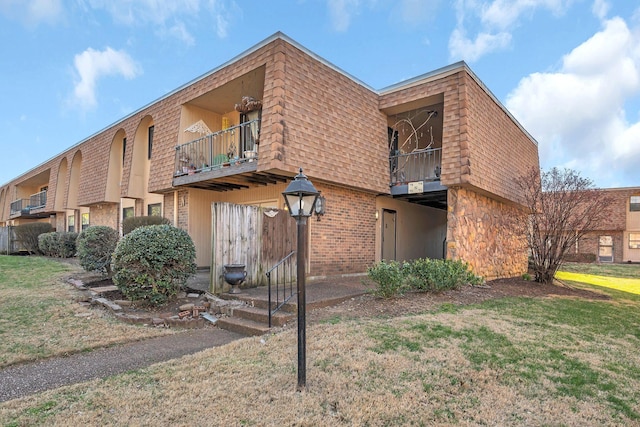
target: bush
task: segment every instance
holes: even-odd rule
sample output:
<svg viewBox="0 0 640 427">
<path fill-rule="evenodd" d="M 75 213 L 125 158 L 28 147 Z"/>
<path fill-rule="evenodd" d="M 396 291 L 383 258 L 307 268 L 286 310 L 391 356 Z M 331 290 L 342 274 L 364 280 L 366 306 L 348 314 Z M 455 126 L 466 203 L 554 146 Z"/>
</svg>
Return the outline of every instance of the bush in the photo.
<svg viewBox="0 0 640 427">
<path fill-rule="evenodd" d="M 471 272 L 468 263 L 458 260 L 445 260 L 424 258 L 401 264 L 396 261 L 387 262 L 383 261 L 366 270 L 369 278 L 375 283 L 376 287 L 371 293 L 384 298 L 389 298 L 408 290 L 413 290 L 425 292 L 437 292 L 449 289 L 454 289 L 464 284 L 479 285 L 484 280 Z"/>
<path fill-rule="evenodd" d="M 384 298 L 389 298 L 404 292 L 405 288 L 404 282 L 405 277 L 403 271 L 403 267 L 398 261 L 382 261 L 367 269 L 367 277 L 376 284 L 376 288 L 371 292 L 375 295 Z"/>
<path fill-rule="evenodd" d="M 117 231 L 107 226 L 90 226 L 79 235 L 77 241 L 78 258 L 81 266 L 87 271 L 96 271 L 108 277 L 111 277 L 111 260 L 118 242 L 119 236 Z"/>
<path fill-rule="evenodd" d="M 133 217 L 125 218 L 122 222 L 123 236 L 128 234 L 135 229 L 143 226 L 156 225 L 164 225 L 162 224 L 170 225 L 170 221 L 168 219 L 158 216 L 142 216 L 138 217 Z"/>
<path fill-rule="evenodd" d="M 50 233 L 53 229 L 50 223 L 46 223 L 36 222 L 34 223 L 29 223 L 16 226 L 14 230 L 16 238 L 22 245 L 29 253 L 40 254 L 38 236 L 44 233 Z"/>
<path fill-rule="evenodd" d="M 191 238 L 185 231 L 168 225 L 151 225 L 137 228 L 120 240 L 114 252 L 112 265 L 114 283 L 127 298 L 134 300 L 143 300 L 153 305 L 161 305 L 174 296 L 185 284 L 187 279 L 196 273 L 195 258 L 195 247 Z"/>
<path fill-rule="evenodd" d="M 50 232 L 41 234 L 38 237 L 39 251 L 43 254 L 47 256 L 65 258 L 73 257 L 76 252 L 76 241 L 78 234 L 74 232 Z"/>
<path fill-rule="evenodd" d="M 473 274 L 470 270 L 468 263 L 458 260 L 453 260 L 431 259 L 418 259 L 407 265 L 406 271 L 408 286 L 413 289 L 421 291 L 441 291 L 450 289 L 454 289 L 464 284 L 472 284 L 477 285 L 482 283 L 482 278 Z"/>
<path fill-rule="evenodd" d="M 563 258 L 563 262 L 589 263 L 595 263 L 597 258 L 595 253 L 568 253 Z"/>
</svg>

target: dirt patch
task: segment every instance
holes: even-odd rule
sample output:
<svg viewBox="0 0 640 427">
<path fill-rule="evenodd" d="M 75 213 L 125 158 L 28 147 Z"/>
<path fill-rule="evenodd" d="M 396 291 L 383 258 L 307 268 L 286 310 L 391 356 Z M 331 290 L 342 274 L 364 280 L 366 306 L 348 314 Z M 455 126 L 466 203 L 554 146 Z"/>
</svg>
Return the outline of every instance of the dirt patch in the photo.
<svg viewBox="0 0 640 427">
<path fill-rule="evenodd" d="M 607 300 L 611 298 L 607 295 L 587 290 L 574 288 L 559 282 L 555 284 L 542 284 L 517 278 L 491 280 L 486 286 L 478 287 L 465 286 L 455 290 L 451 290 L 438 293 L 425 293 L 413 292 L 390 299 L 384 299 L 369 295 L 363 295 L 346 301 L 335 306 L 314 310 L 308 314 L 310 322 L 317 322 L 337 317 L 360 317 L 367 318 L 383 316 L 392 317 L 422 313 L 445 303 L 457 305 L 466 305 L 478 303 L 488 300 L 509 297 L 546 297 L 555 296 L 570 297 L 599 300 Z"/>
</svg>

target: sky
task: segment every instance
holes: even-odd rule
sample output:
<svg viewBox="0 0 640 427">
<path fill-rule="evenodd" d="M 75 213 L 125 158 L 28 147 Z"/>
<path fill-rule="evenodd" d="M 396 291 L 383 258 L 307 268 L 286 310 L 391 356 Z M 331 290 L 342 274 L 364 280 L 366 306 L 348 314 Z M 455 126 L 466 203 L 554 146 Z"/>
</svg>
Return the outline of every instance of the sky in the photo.
<svg viewBox="0 0 640 427">
<path fill-rule="evenodd" d="M 224 63 L 279 31 L 349 74 L 378 90 L 462 60 L 538 142 L 541 166 L 545 170 L 555 167 L 575 169 L 599 188 L 640 186 L 640 2 L 634 0 L 195 0 L 0 0 L 0 186 L 133 112 Z"/>
</svg>

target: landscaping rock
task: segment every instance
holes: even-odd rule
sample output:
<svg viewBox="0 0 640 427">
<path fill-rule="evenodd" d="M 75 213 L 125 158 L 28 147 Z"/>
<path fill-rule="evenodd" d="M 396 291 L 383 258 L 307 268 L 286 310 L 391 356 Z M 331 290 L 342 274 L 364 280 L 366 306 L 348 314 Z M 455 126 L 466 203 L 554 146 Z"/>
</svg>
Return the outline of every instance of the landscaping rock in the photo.
<svg viewBox="0 0 640 427">
<path fill-rule="evenodd" d="M 179 309 L 182 313 L 182 311 L 192 311 L 195 304 L 191 303 L 187 303 L 189 304 L 184 304 L 180 306 L 179 305 Z"/>
</svg>

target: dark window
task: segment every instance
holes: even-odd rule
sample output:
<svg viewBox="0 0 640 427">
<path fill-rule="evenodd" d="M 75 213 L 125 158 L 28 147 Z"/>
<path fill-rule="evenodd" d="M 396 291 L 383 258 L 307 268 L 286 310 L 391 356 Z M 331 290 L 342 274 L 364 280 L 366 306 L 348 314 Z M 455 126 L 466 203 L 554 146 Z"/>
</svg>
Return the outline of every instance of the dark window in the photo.
<svg viewBox="0 0 640 427">
<path fill-rule="evenodd" d="M 161 210 L 161 203 L 156 203 L 158 204 L 152 204 L 148 205 L 148 216 L 160 216 L 162 215 Z"/>
<path fill-rule="evenodd" d="M 632 211 L 640 211 L 640 196 L 631 196 L 630 199 L 630 206 L 629 210 Z"/>
<path fill-rule="evenodd" d="M 123 138 L 122 147 L 122 162 L 124 166 L 126 151 L 127 139 L 125 138 Z"/>
<path fill-rule="evenodd" d="M 75 230 L 75 217 L 72 215 L 68 217 L 68 231 L 70 232 L 74 232 Z"/>
<path fill-rule="evenodd" d="M 629 233 L 629 249 L 640 249 L 640 233 Z"/>
<path fill-rule="evenodd" d="M 134 217 L 134 208 L 132 207 L 126 207 L 128 208 L 123 208 L 122 218 L 124 219 L 132 217 Z"/>
<path fill-rule="evenodd" d="M 148 129 L 148 159 L 151 159 L 153 143 L 154 127 L 155 126 L 150 126 Z"/>
<path fill-rule="evenodd" d="M 83 213 L 81 216 L 81 229 L 84 230 L 89 227 L 90 223 L 89 222 L 89 213 Z"/>
</svg>

